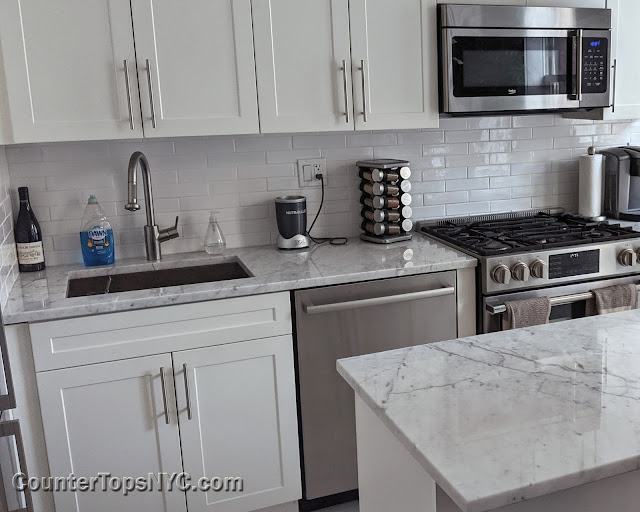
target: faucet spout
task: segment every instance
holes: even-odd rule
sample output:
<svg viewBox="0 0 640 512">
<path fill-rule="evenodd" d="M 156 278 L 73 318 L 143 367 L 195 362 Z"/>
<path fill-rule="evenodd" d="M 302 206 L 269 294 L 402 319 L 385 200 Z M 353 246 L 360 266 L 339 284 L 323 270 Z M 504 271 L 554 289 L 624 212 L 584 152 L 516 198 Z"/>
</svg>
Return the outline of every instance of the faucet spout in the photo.
<svg viewBox="0 0 640 512">
<path fill-rule="evenodd" d="M 176 217 L 175 225 L 169 228 L 161 229 L 156 225 L 151 182 L 150 168 L 149 163 L 146 157 L 143 153 L 138 151 L 133 153 L 130 159 L 128 167 L 128 201 L 124 208 L 130 211 L 136 211 L 140 210 L 140 205 L 137 198 L 137 170 L 140 166 L 142 176 L 147 223 L 144 228 L 147 259 L 151 261 L 157 261 L 161 260 L 161 243 L 179 236 L 177 228 L 178 224 L 178 217 Z"/>
</svg>

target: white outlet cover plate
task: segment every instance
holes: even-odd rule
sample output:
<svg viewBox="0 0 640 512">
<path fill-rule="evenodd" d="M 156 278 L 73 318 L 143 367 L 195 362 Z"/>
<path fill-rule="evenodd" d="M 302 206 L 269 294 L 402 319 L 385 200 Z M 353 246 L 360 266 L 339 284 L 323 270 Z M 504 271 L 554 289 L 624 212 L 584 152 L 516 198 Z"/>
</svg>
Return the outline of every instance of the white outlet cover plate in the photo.
<svg viewBox="0 0 640 512">
<path fill-rule="evenodd" d="M 319 165 L 321 169 L 320 172 L 324 177 L 324 183 L 326 187 L 328 184 L 328 178 L 326 170 L 326 159 L 322 158 L 316 159 L 304 159 L 298 160 L 298 171 L 299 185 L 301 188 L 306 187 L 321 187 L 321 181 L 315 179 L 315 173 L 312 172 L 312 177 L 311 181 L 305 181 L 304 176 L 304 166 L 309 165 L 313 166 L 315 165 Z"/>
</svg>

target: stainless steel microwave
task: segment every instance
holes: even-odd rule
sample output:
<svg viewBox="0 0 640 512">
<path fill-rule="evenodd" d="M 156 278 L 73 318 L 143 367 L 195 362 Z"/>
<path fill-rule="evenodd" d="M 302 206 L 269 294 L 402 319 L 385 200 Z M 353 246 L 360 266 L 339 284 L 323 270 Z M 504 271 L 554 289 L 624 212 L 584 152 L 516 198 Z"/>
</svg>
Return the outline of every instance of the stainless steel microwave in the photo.
<svg viewBox="0 0 640 512">
<path fill-rule="evenodd" d="M 440 111 L 449 114 L 590 109 L 610 106 L 610 82 L 611 10 L 605 9 L 444 4 L 438 6 L 440 58 Z"/>
</svg>

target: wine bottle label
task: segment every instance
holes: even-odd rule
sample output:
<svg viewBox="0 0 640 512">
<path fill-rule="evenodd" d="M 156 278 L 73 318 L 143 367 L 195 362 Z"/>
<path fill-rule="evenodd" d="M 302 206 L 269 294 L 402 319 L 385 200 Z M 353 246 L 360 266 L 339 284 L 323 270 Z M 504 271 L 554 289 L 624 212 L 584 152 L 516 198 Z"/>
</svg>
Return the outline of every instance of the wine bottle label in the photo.
<svg viewBox="0 0 640 512">
<path fill-rule="evenodd" d="M 24 265 L 38 264 L 44 262 L 44 251 L 42 242 L 34 242 L 32 243 L 17 243 L 17 255 L 19 264 Z"/>
</svg>

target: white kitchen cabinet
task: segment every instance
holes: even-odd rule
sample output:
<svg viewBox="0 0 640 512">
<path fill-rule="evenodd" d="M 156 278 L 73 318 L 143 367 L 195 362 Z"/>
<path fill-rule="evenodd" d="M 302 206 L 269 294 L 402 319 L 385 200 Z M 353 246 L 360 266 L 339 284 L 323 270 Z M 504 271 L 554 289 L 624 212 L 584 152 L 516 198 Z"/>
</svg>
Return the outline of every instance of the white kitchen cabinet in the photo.
<svg viewBox="0 0 640 512">
<path fill-rule="evenodd" d="M 527 0 L 527 5 L 532 6 L 559 7 L 586 8 L 606 8 L 606 0 Z"/>
<path fill-rule="evenodd" d="M 250 0 L 189 0 L 178 2 L 174 0 L 131 0 L 142 108 L 145 137 L 164 137 L 253 133 L 259 132 L 251 9 Z"/>
<path fill-rule="evenodd" d="M 62 2 L 44 2 L 37 0 L 6 0 L 0 3 L 0 42 L 2 46 L 13 137 L 15 143 L 73 140 L 133 138 L 142 137 L 142 131 L 130 6 L 129 0 L 66 0 Z"/>
<path fill-rule="evenodd" d="M 170 354 L 164 354 L 126 360 L 39 373 L 37 379 L 50 471 L 53 476 L 70 475 L 90 477 L 109 471 L 113 476 L 145 477 L 152 472 L 182 472 L 180 444 Z M 58 512 L 141 511 L 186 512 L 184 493 L 175 488 L 173 491 L 134 492 L 125 497 L 124 492 L 56 492 L 53 497 Z M 164 372 L 164 384 L 161 377 L 161 367 Z"/>
<path fill-rule="evenodd" d="M 612 71 L 613 75 L 612 86 L 612 108 L 604 110 L 604 119 L 633 119 L 640 118 L 640 68 L 637 63 L 637 55 L 636 50 L 640 44 L 640 34 L 635 23 L 640 15 L 640 2 L 636 0 L 607 0 L 607 7 L 612 10 L 612 43 L 611 56 L 614 67 Z"/>
<path fill-rule="evenodd" d="M 462 2 L 459 0 L 447 0 L 443 1 L 438 1 L 439 4 L 450 4 L 467 3 L 471 4 L 492 5 L 520 5 L 524 6 L 527 0 L 471 0 L 466 2 Z"/>
<path fill-rule="evenodd" d="M 243 478 L 243 492 L 187 492 L 188 512 L 218 511 L 223 512 L 246 512 L 299 499 L 301 491 L 295 388 L 293 365 L 293 348 L 291 336 L 284 336 L 173 353 L 175 378 L 180 415 L 180 428 L 184 469 L 195 479 L 205 476 L 237 476 Z"/>
<path fill-rule="evenodd" d="M 411 129 L 437 127 L 439 122 L 438 103 L 438 74 L 436 0 L 349 0 L 350 14 L 351 46 L 356 130 Z"/>
<path fill-rule="evenodd" d="M 354 130 L 351 79 L 351 53 L 349 35 L 349 0 L 252 0 L 253 22 L 261 132 L 266 133 L 281 132 Z"/>
</svg>

